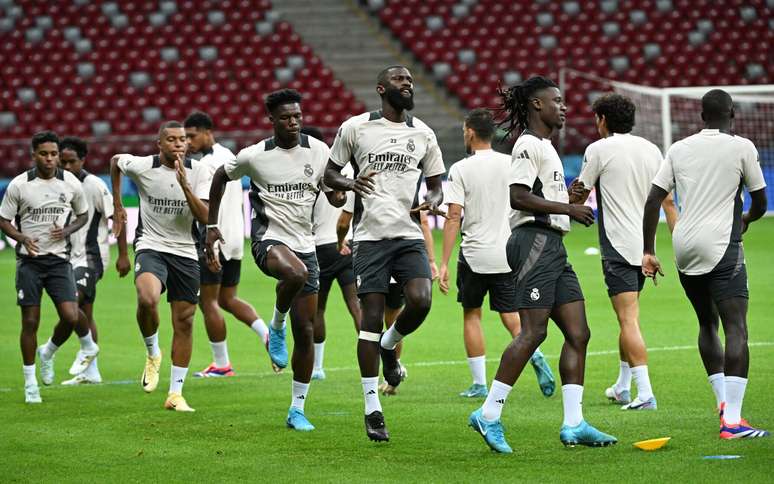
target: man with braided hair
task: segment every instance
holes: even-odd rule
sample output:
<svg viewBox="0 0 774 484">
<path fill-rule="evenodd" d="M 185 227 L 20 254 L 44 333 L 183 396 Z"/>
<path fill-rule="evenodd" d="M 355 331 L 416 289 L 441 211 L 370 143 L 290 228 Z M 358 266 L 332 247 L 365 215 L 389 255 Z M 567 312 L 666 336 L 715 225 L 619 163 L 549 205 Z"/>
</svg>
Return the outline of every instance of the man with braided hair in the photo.
<svg viewBox="0 0 774 484">
<path fill-rule="evenodd" d="M 489 447 L 498 452 L 511 454 L 512 450 L 506 441 L 500 418 L 507 397 L 530 357 L 546 337 L 548 318 L 553 319 L 565 337 L 559 366 L 562 383 L 564 419 L 559 438 L 566 445 L 608 446 L 617 442 L 616 438 L 599 431 L 582 419 L 582 400 L 586 350 L 590 334 L 585 314 L 583 295 L 576 275 L 568 261 L 562 238 L 570 230 L 570 218 L 588 227 L 594 222 L 593 211 L 587 206 L 570 204 L 561 161 L 550 140 L 551 136 L 564 125 L 566 108 L 560 91 L 554 82 L 543 77 L 533 77 L 520 84 L 500 92 L 507 131 L 511 133 L 517 128 L 522 131 L 513 148 L 511 166 L 508 176 L 511 208 L 510 223 L 512 232 L 506 247 L 506 256 L 516 282 L 516 295 L 522 327 L 521 332 L 505 350 L 485 403 L 470 415 L 468 424 L 480 433 Z"/>
</svg>

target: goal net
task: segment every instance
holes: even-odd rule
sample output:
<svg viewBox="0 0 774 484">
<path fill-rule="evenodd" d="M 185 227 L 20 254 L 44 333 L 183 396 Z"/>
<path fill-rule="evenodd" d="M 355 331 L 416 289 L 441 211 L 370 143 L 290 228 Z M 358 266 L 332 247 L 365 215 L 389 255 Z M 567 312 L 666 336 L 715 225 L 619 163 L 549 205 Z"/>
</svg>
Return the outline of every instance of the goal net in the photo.
<svg viewBox="0 0 774 484">
<path fill-rule="evenodd" d="M 761 163 L 774 167 L 774 85 L 703 86 L 658 88 L 610 80 L 570 69 L 564 69 L 560 76 L 566 89 L 571 89 L 578 84 L 578 80 L 587 81 L 586 86 L 592 86 L 587 99 L 589 107 L 597 97 L 605 92 L 613 91 L 629 97 L 637 105 L 636 124 L 632 133 L 644 137 L 657 145 L 665 152 L 672 143 L 695 133 L 702 129 L 703 125 L 701 118 L 701 97 L 710 90 L 716 88 L 723 89 L 731 95 L 735 105 L 734 134 L 748 138 L 755 144 L 761 154 Z"/>
<path fill-rule="evenodd" d="M 569 152 L 580 152 L 591 142 L 598 138 L 590 113 L 590 106 L 597 97 L 605 92 L 613 91 L 629 97 L 636 105 L 636 123 L 632 133 L 644 137 L 660 147 L 664 154 L 673 143 L 698 132 L 704 127 L 701 118 L 701 97 L 710 90 L 716 88 L 725 90 L 733 98 L 735 109 L 733 133 L 751 140 L 757 148 L 771 199 L 774 191 L 774 85 L 705 86 L 697 87 L 676 87 L 658 88 L 611 80 L 566 68 L 560 72 L 560 83 L 564 92 L 579 89 L 587 90 L 589 96 L 579 101 L 587 105 L 569 105 L 570 109 L 578 113 L 589 113 L 589 115 L 569 116 L 573 123 L 560 136 L 560 146 Z M 769 211 L 774 210 L 774 200 L 770 200 Z"/>
</svg>

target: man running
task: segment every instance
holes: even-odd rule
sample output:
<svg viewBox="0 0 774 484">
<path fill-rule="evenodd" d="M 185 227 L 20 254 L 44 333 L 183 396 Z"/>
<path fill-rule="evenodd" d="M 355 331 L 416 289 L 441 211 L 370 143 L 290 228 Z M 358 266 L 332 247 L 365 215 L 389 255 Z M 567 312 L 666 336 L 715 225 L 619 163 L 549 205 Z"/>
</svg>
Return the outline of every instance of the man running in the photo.
<svg viewBox="0 0 774 484">
<path fill-rule="evenodd" d="M 166 292 L 170 304 L 173 333 L 171 358 L 172 362 L 169 391 L 164 405 L 167 409 L 182 412 L 194 412 L 182 395 L 183 385 L 188 372 L 192 349 L 193 320 L 199 293 L 199 271 L 194 222 L 206 223 L 208 210 L 206 201 L 209 189 L 210 172 L 204 164 L 186 157 L 187 139 L 183 125 L 175 120 L 161 124 L 158 135 L 159 154 L 151 156 L 117 155 L 111 159 L 111 176 L 114 205 L 113 233 L 120 237 L 126 227 L 126 213 L 122 203 L 121 192 L 122 175 L 128 176 L 137 186 L 140 200 L 139 221 L 134 241 L 135 257 L 135 281 L 137 301 L 136 318 L 146 346 L 146 362 L 141 381 L 143 391 L 150 393 L 157 388 L 162 355 L 158 343 L 159 314 L 158 309 L 161 293 Z M 119 253 L 120 261 L 126 262 L 127 254 Z"/>
<path fill-rule="evenodd" d="M 334 189 L 355 191 L 354 271 L 363 313 L 358 343 L 358 354 L 365 405 L 365 425 L 368 438 L 377 441 L 390 440 L 378 395 L 379 356 L 381 352 L 385 380 L 395 388 L 400 384 L 401 374 L 395 348 L 403 338 L 418 329 L 430 310 L 432 295 L 432 275 L 419 224 L 419 210 L 439 213 L 438 208 L 443 199 L 440 176 L 446 171 L 434 132 L 420 120 L 408 114 L 414 105 L 413 79 L 409 70 L 402 66 L 390 66 L 378 74 L 376 90 L 381 99 L 381 110 L 352 117 L 341 126 L 334 142 L 325 177 L 326 185 Z M 407 304 L 393 325 L 382 335 L 385 300 L 391 276 L 401 285 Z M 421 175 L 425 177 L 428 191 L 422 204 L 418 199 L 418 188 Z M 347 163 L 353 163 L 356 179 L 347 179 L 340 172 Z"/>
<path fill-rule="evenodd" d="M 81 184 L 72 173 L 59 168 L 59 137 L 50 131 L 36 133 L 31 139 L 31 155 L 35 166 L 14 178 L 8 186 L 0 207 L 0 229 L 10 238 L 16 241 L 16 280 L 17 302 L 21 309 L 21 331 L 20 344 L 22 353 L 26 403 L 42 403 L 36 375 L 35 355 L 41 358 L 41 379 L 46 386 L 54 381 L 53 354 L 66 341 L 73 329 L 78 334 L 81 345 L 80 357 L 74 369 L 78 374 L 86 369 L 100 351 L 93 339 L 86 319 L 78 309 L 75 282 L 70 261 L 70 235 L 84 226 L 88 217 L 88 207 Z M 48 342 L 37 348 L 37 332 L 40 320 L 41 295 L 44 288 L 55 305 L 60 320 Z"/>
<path fill-rule="evenodd" d="M 254 331 L 265 348 L 268 344 L 268 328 L 250 304 L 239 298 L 237 294 L 241 273 L 241 261 L 244 249 L 244 228 L 243 195 L 241 180 L 235 180 L 227 184 L 221 203 L 224 209 L 220 210 L 218 224 L 226 241 L 219 249 L 220 270 L 215 272 L 210 270 L 203 252 L 199 254 L 200 272 L 200 305 L 213 356 L 213 363 L 203 370 L 193 375 L 197 377 L 218 377 L 231 376 L 235 374 L 230 361 L 226 339 L 227 332 L 224 318 L 221 309 L 225 310 Z M 201 153 L 200 163 L 205 164 L 212 174 L 227 162 L 234 159 L 233 153 L 223 145 L 216 142 L 212 132 L 214 124 L 211 118 L 205 113 L 197 111 L 189 115 L 184 121 L 184 125 L 188 141 L 188 153 Z M 204 244 L 204 230 L 202 226 L 202 239 L 198 248 L 202 249 Z"/>
<path fill-rule="evenodd" d="M 326 143 L 300 133 L 302 121 L 301 96 L 297 91 L 286 89 L 271 93 L 266 98 L 265 104 L 275 136 L 241 150 L 236 157 L 215 172 L 210 192 L 210 209 L 205 250 L 210 264 L 218 266 L 219 262 L 214 253 L 215 241 L 224 241 L 217 223 L 222 195 L 227 182 L 247 175 L 251 180 L 251 201 L 253 216 L 251 231 L 253 256 L 258 267 L 266 274 L 277 279 L 274 314 L 269 326 L 269 353 L 275 365 L 282 369 L 288 365 L 288 353 L 285 340 L 286 328 L 285 320 L 289 311 L 294 340 L 292 363 L 293 374 L 291 403 L 286 420 L 287 426 L 298 431 L 311 431 L 315 428 L 304 415 L 314 361 L 313 331 L 317 302 L 319 272 L 312 229 L 312 216 L 315 200 L 325 188 L 322 179 L 329 152 Z M 345 200 L 343 192 L 326 191 L 325 195 L 333 206 L 341 206 Z"/>
<path fill-rule="evenodd" d="M 89 206 L 87 222 L 83 228 L 71 235 L 72 251 L 71 263 L 73 267 L 78 295 L 79 308 L 87 318 L 95 343 L 97 340 L 97 329 L 93 313 L 96 296 L 96 287 L 110 261 L 108 220 L 113 216 L 113 199 L 105 183 L 98 177 L 88 172 L 83 168 L 88 151 L 88 144 L 78 137 L 64 137 L 60 143 L 60 162 L 62 167 L 72 173 L 81 181 L 86 199 Z M 74 385 L 100 383 L 102 379 L 98 367 L 96 356 L 84 371 L 75 375 L 72 379 L 62 382 L 63 385 Z M 76 366 L 80 355 L 77 355 L 73 366 Z M 121 238 L 118 243 L 126 242 Z"/>
</svg>

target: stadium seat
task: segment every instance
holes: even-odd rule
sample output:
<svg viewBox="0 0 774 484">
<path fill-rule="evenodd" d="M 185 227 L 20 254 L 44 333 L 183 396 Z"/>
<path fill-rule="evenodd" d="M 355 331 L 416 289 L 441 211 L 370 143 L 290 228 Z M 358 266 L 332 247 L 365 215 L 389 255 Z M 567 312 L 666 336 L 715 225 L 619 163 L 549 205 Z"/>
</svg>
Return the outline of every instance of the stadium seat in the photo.
<svg viewBox="0 0 774 484">
<path fill-rule="evenodd" d="M 310 98 L 318 98 L 336 79 L 294 31 L 291 23 L 280 19 L 268 0 L 211 2 L 207 0 L 136 2 L 93 0 L 80 4 L 16 0 L 13 7 L 0 11 L 0 86 L 0 137 L 17 139 L 25 154 L 30 135 L 39 130 L 57 128 L 61 135 L 75 134 L 89 138 L 98 135 L 102 149 L 96 153 L 92 166 L 105 166 L 110 154 L 120 150 L 123 135 L 145 135 L 145 141 L 130 146 L 140 154 L 154 149 L 152 140 L 160 119 L 183 118 L 194 108 L 208 111 L 214 117 L 219 130 L 268 130 L 261 101 L 264 95 L 283 86 L 275 77 L 275 69 L 288 69 L 292 82 Z M 313 120 L 324 128 L 333 129 L 352 113 L 363 109 L 352 93 L 339 83 L 337 101 Z M 18 163 L 3 162 L 0 176 L 13 176 L 19 169 Z M 264 133 L 240 138 L 244 143 L 253 142 Z"/>
<path fill-rule="evenodd" d="M 514 83 L 533 74 L 549 74 L 561 65 L 599 76 L 658 86 L 672 86 L 706 84 L 739 84 L 770 81 L 774 76 L 774 66 L 764 49 L 754 48 L 742 38 L 772 39 L 774 22 L 758 14 L 768 8 L 761 1 L 741 0 L 725 7 L 705 0 L 666 0 L 623 2 L 612 0 L 551 2 L 480 0 L 474 2 L 385 0 L 369 6 L 379 20 L 431 71 L 442 74 L 443 84 L 467 109 L 486 104 L 497 82 Z M 586 112 L 591 87 L 572 77 L 567 80 L 566 95 L 571 110 Z M 571 139 L 569 149 L 578 149 L 596 137 L 596 132 L 578 129 L 579 136 Z M 485 62 L 491 75 L 479 76 L 479 82 L 472 82 L 467 68 L 470 58 L 475 58 L 474 68 L 480 73 L 480 65 Z M 724 66 L 722 72 L 707 68 L 710 63 Z M 456 58 L 464 46 L 464 59 Z"/>
</svg>

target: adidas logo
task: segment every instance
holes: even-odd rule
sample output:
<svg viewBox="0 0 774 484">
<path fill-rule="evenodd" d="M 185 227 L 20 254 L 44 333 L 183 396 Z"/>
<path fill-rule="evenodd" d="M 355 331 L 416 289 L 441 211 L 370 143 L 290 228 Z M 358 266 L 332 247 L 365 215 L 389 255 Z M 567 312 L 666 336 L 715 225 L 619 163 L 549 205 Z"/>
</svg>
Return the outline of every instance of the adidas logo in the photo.
<svg viewBox="0 0 774 484">
<path fill-rule="evenodd" d="M 368 392 L 367 393 L 366 395 L 371 395 L 376 393 L 373 389 Z"/>
<path fill-rule="evenodd" d="M 524 150 L 516 156 L 516 159 L 530 159 L 528 154 L 527 150 Z"/>
<path fill-rule="evenodd" d="M 305 396 L 303 395 L 298 395 L 296 398 L 298 399 L 305 400 Z"/>
<path fill-rule="evenodd" d="M 184 381 L 183 379 L 180 379 L 176 380 L 176 383 L 183 383 Z"/>
<path fill-rule="evenodd" d="M 500 400 L 496 400 L 496 403 L 503 405 L 504 405 L 505 401 L 504 399 L 498 399 Z"/>
</svg>

